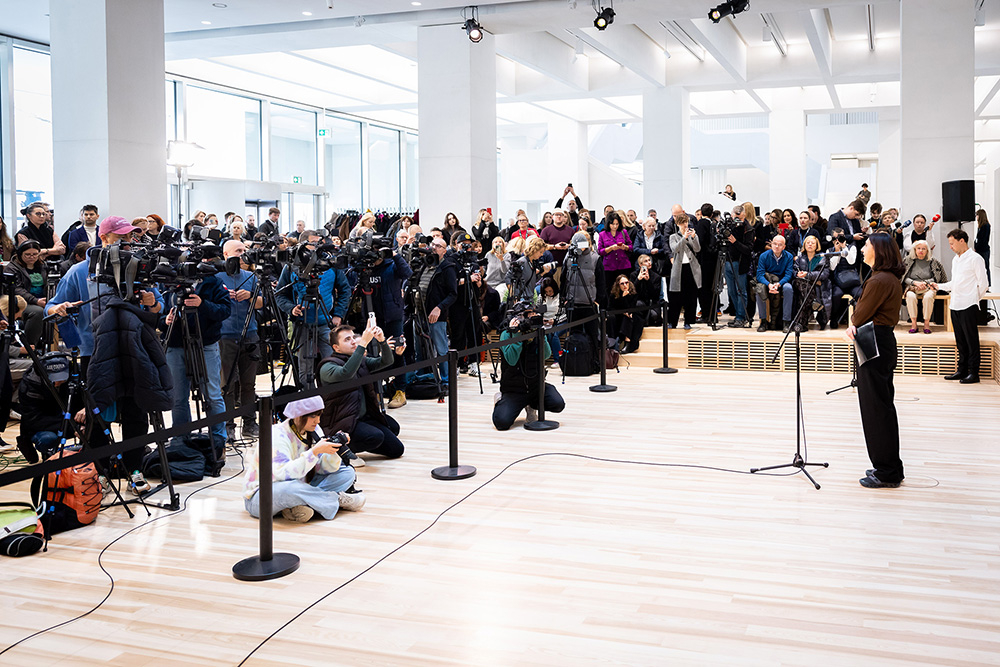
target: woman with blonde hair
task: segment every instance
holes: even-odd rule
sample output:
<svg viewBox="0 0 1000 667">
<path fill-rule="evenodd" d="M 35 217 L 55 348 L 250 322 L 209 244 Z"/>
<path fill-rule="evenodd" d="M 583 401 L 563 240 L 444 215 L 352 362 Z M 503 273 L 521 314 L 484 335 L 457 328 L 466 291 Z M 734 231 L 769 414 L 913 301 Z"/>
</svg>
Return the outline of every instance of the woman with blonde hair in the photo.
<svg viewBox="0 0 1000 667">
<path fill-rule="evenodd" d="M 917 307 L 918 297 L 922 301 L 923 313 L 923 333 L 931 334 L 930 323 L 936 292 L 931 286 L 932 283 L 943 283 L 948 281 L 947 275 L 941 262 L 933 257 L 929 244 L 924 240 L 915 241 L 903 261 L 903 272 L 902 282 L 907 309 L 911 324 L 910 334 L 917 333 L 919 329 L 917 323 Z"/>
<path fill-rule="evenodd" d="M 376 216 L 370 212 L 366 212 L 361 218 L 353 229 L 349 232 L 349 238 L 355 238 L 362 237 L 366 240 L 370 240 L 374 234 L 374 227 L 376 220 Z"/>
<path fill-rule="evenodd" d="M 504 280 L 508 271 L 510 263 L 507 254 L 507 245 L 502 237 L 497 236 L 493 239 L 491 250 L 486 256 L 487 261 L 485 278 L 488 285 L 501 293 L 501 299 L 505 296 L 506 289 Z"/>
</svg>

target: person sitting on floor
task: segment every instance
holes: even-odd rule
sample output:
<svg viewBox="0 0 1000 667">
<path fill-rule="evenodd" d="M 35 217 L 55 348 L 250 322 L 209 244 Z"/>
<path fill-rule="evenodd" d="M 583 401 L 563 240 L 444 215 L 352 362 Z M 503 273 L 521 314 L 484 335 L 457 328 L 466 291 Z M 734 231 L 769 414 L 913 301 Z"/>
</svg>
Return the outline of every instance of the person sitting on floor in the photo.
<svg viewBox="0 0 1000 667">
<path fill-rule="evenodd" d="M 645 313 L 637 312 L 635 313 L 624 313 L 612 315 L 608 323 L 609 329 L 608 335 L 617 337 L 619 348 L 622 354 L 629 354 L 638 350 L 645 321 Z M 633 308 L 637 305 L 638 297 L 635 285 L 626 275 L 621 275 L 612 288 L 609 304 L 609 310 L 613 311 Z"/>
<path fill-rule="evenodd" d="M 319 424 L 324 407 L 323 399 L 318 396 L 287 403 L 284 412 L 286 419 L 272 427 L 273 460 L 272 465 L 272 510 L 290 521 L 306 523 L 318 512 L 324 519 L 333 520 L 339 509 L 360 510 L 365 502 L 364 494 L 353 487 L 356 477 L 354 469 L 344 464 L 338 452 L 340 443 L 325 439 Z M 255 518 L 259 518 L 259 451 L 256 446 L 248 461 L 244 482 L 244 500 L 247 511 Z M 335 438 L 345 443 L 350 439 L 346 434 L 337 433 Z"/>
<path fill-rule="evenodd" d="M 923 333 L 931 334 L 930 323 L 937 291 L 931 287 L 931 283 L 944 283 L 948 281 L 947 273 L 940 261 L 932 257 L 930 246 L 926 240 L 915 241 L 903 261 L 904 273 L 902 280 L 907 309 L 911 324 L 910 334 L 917 333 L 918 299 L 922 300 L 923 314 Z"/>
</svg>

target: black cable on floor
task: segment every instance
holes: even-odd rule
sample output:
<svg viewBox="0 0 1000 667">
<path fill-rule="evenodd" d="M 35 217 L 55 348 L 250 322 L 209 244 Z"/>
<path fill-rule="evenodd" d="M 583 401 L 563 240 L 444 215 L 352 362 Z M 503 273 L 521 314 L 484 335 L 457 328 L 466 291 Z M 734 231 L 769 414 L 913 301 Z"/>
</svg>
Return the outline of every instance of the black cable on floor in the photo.
<svg viewBox="0 0 1000 667">
<path fill-rule="evenodd" d="M 217 481 L 197 489 L 186 496 L 180 509 L 147 520 L 143 523 L 128 530 L 106 545 L 100 552 L 98 558 L 98 564 L 100 568 L 109 579 L 110 583 L 109 590 L 103 599 L 89 610 L 72 618 L 33 633 L 21 639 L 0 651 L 0 655 L 33 638 L 86 617 L 99 609 L 110 597 L 114 591 L 115 581 L 113 577 L 104 566 L 102 561 L 105 554 L 113 545 L 127 536 L 159 520 L 175 516 L 186 511 L 189 499 L 202 491 L 227 482 L 243 474 L 245 470 L 245 460 L 239 447 L 233 449 L 236 454 L 240 456 L 241 470 L 226 478 Z"/>
<path fill-rule="evenodd" d="M 537 458 L 555 456 L 564 456 L 600 462 L 674 468 L 687 468 L 756 476 L 792 476 L 800 473 L 801 469 L 786 473 L 769 473 L 763 472 L 751 473 L 747 470 L 738 470 L 704 465 L 654 462 L 614 459 L 564 452 L 548 452 L 527 456 L 511 462 L 489 479 L 438 514 L 430 524 L 361 571 L 322 596 L 307 606 L 265 638 L 237 664 L 241 666 L 268 642 L 314 607 L 372 570 L 386 560 L 416 540 L 435 526 L 444 515 L 470 498 L 516 465 Z"/>
</svg>

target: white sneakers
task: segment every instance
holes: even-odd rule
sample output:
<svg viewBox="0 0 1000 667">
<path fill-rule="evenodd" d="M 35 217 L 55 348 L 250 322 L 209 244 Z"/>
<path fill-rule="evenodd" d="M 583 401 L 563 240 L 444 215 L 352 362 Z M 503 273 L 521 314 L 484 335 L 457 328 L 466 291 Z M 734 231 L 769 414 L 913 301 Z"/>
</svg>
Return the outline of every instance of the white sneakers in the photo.
<svg viewBox="0 0 1000 667">
<path fill-rule="evenodd" d="M 366 500 L 363 491 L 350 492 L 344 491 L 338 494 L 340 508 L 349 511 L 356 511 L 361 509 L 364 505 Z"/>
<path fill-rule="evenodd" d="M 133 495 L 138 496 L 150 490 L 152 488 L 140 471 L 136 470 L 130 475 L 128 486 Z"/>
<path fill-rule="evenodd" d="M 306 505 L 299 505 L 290 508 L 282 509 L 281 514 L 285 519 L 293 522 L 304 523 L 308 522 L 314 515 L 314 510 L 310 507 Z"/>
</svg>

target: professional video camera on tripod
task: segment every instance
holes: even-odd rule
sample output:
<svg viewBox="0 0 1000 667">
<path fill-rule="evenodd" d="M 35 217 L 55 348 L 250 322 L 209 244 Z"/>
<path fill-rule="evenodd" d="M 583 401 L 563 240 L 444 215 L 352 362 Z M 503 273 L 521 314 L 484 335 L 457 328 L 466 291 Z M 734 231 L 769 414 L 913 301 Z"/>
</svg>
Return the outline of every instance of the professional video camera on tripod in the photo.
<svg viewBox="0 0 1000 667">
<path fill-rule="evenodd" d="M 433 358 L 447 353 L 448 345 L 447 332 L 440 326 L 432 328 L 432 324 L 446 325 L 446 320 L 440 319 L 457 297 L 457 271 L 454 260 L 446 255 L 446 246 L 442 240 L 420 235 L 405 249 L 404 256 L 413 272 L 408 282 L 405 297 L 407 319 L 412 330 L 407 338 L 413 343 L 413 352 L 418 360 Z M 444 364 L 433 366 L 430 380 L 439 399 L 446 394 Z M 433 300 L 432 310 L 437 309 L 439 313 L 432 323 L 427 306 Z M 426 382 L 427 378 L 416 377 L 418 382 Z M 410 398 L 410 386 L 406 392 Z"/>
<path fill-rule="evenodd" d="M 449 320 L 451 324 L 451 343 L 457 349 L 469 349 L 479 346 L 483 340 L 483 331 L 482 314 L 479 301 L 479 286 L 483 280 L 482 267 L 484 263 L 474 249 L 474 241 L 471 235 L 465 232 L 457 232 L 452 238 L 452 256 L 456 262 L 458 283 L 456 301 L 450 309 Z M 479 354 L 470 357 L 464 357 L 459 360 L 459 372 L 467 372 L 479 379 L 480 390 L 483 394 L 482 377 Z M 471 362 L 475 367 L 468 370 Z"/>
<path fill-rule="evenodd" d="M 727 326 L 731 328 L 749 327 L 748 306 L 746 287 L 746 276 L 750 270 L 750 257 L 752 253 L 752 231 L 742 218 L 733 218 L 727 211 L 719 221 L 712 224 L 713 238 L 712 243 L 719 252 L 713 279 L 713 295 L 708 322 L 714 331 L 719 330 L 718 315 L 721 295 L 723 288 L 723 277 L 728 288 L 729 301 L 734 313 L 734 318 Z"/>
<path fill-rule="evenodd" d="M 276 301 L 281 310 L 296 319 L 293 346 L 298 366 L 297 384 L 302 387 L 316 387 L 316 361 L 331 355 L 330 335 L 331 327 L 338 326 L 346 315 L 351 293 L 345 271 L 349 265 L 349 256 L 333 244 L 319 244 L 322 237 L 318 232 L 306 232 L 307 239 L 289 251 L 289 263 L 282 271 L 275 291 Z"/>
</svg>

